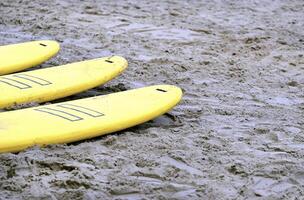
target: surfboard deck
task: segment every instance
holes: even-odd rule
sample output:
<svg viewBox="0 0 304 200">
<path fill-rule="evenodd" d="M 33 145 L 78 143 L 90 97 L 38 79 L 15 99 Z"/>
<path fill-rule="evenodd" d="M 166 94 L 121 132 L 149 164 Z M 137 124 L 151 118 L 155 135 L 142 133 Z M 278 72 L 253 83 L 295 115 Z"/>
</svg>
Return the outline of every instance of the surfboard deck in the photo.
<svg viewBox="0 0 304 200">
<path fill-rule="evenodd" d="M 14 152 L 22 150 L 35 145 L 43 146 L 48 144 L 67 143 L 90 138 L 118 131 L 150 120 L 165 113 L 175 106 L 180 101 L 182 94 L 181 88 L 169 85 L 156 85 L 112 94 L 71 101 L 55 104 L 30 108 L 19 110 L 0 113 L 0 152 Z"/>
<path fill-rule="evenodd" d="M 34 102 L 44 102 L 68 96 L 100 85 L 112 79 L 120 74 L 127 66 L 127 62 L 124 58 L 117 56 L 110 56 L 112 57 L 107 57 L 79 62 L 60 66 L 47 68 L 25 72 L 2 76 L 0 76 L 0 90 L 2 95 L 0 95 L 0 108 L 9 107 L 23 103 Z"/>
<path fill-rule="evenodd" d="M 20 71 L 33 66 L 38 65 L 49 59 L 55 55 L 56 55 L 60 48 L 59 44 L 57 42 L 48 40 L 37 41 L 27 42 L 23 43 L 0 46 L 0 75 L 7 74 L 14 72 Z"/>
</svg>

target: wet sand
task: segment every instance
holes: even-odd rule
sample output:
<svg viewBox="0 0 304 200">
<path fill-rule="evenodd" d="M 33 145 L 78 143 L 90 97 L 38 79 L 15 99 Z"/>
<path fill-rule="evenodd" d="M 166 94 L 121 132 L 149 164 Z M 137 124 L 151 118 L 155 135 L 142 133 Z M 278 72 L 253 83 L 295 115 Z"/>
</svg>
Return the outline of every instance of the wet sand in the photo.
<svg viewBox="0 0 304 200">
<path fill-rule="evenodd" d="M 16 154 L 0 154 L 0 199 L 301 199 L 304 195 L 304 54 L 304 3 L 300 1 L 124 1 L 105 2 L 90 0 L 38 1 L 5 0 L 0 2 L 0 45 L 42 39 L 53 39 L 61 42 L 61 51 L 56 57 L 36 68 L 54 66 L 87 59 L 112 55 L 120 55 L 128 59 L 129 67 L 122 75 L 105 85 L 59 101 L 105 94 L 155 84 L 174 84 L 184 89 L 183 101 L 169 113 L 149 122 L 118 133 L 66 145 L 53 145 L 42 149 L 35 147 Z"/>
</svg>

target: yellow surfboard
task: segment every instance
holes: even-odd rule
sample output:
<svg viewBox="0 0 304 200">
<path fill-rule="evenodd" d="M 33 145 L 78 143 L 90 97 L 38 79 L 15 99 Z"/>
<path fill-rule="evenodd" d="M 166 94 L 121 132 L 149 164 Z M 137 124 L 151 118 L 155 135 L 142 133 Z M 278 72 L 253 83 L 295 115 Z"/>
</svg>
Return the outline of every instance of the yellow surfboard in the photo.
<svg viewBox="0 0 304 200">
<path fill-rule="evenodd" d="M 54 56 L 58 52 L 60 47 L 58 43 L 54 41 L 43 40 L 41 41 L 35 41 L 23 43 L 7 45 L 5 46 L 0 46 L 0 75 L 7 74 L 25 69 L 40 64 Z"/>
<path fill-rule="evenodd" d="M 102 84 L 112 79 L 121 73 L 127 66 L 127 62 L 123 57 L 116 56 L 102 58 L 79 62 L 60 66 L 19 73 L 4 76 L 0 76 L 0 89 L 1 93 L 0 98 L 0 108 L 9 107 L 23 103 L 34 102 L 44 102 L 64 97 L 87 90 Z"/>
<path fill-rule="evenodd" d="M 180 101 L 182 94 L 181 88 L 169 85 L 158 85 L 101 96 L 100 96 L 50 105 L 0 113 L 0 152 L 14 152 L 22 150 L 35 145 L 43 146 L 47 144 L 66 143 L 77 141 L 98 136 L 117 131 L 145 122 L 165 113 L 173 107 Z"/>
</svg>

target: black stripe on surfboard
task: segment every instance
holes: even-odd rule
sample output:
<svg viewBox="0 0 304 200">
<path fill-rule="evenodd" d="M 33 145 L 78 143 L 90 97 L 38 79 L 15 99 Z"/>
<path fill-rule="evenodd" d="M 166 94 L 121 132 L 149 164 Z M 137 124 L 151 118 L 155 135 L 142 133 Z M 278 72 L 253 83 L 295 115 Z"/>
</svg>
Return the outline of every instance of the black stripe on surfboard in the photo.
<svg viewBox="0 0 304 200">
<path fill-rule="evenodd" d="M 32 88 L 31 86 L 20 81 L 5 77 L 1 77 L 0 82 L 2 82 L 8 85 L 21 89 L 25 89 Z"/>
<path fill-rule="evenodd" d="M 59 107 L 72 110 L 78 112 L 82 113 L 95 118 L 99 117 L 104 116 L 104 114 L 92 109 L 77 105 L 71 104 L 60 104 L 62 105 L 57 105 L 57 107 Z"/>
<path fill-rule="evenodd" d="M 67 120 L 70 121 L 74 122 L 75 121 L 79 121 L 84 119 L 80 117 L 69 113 L 64 111 L 51 108 L 38 108 L 33 110 L 37 111 L 47 113 L 51 115 L 59 117 Z"/>
<path fill-rule="evenodd" d="M 12 76 L 23 79 L 34 83 L 38 84 L 42 86 L 44 86 L 52 84 L 52 83 L 46 80 L 35 76 L 24 74 L 17 74 Z"/>
<path fill-rule="evenodd" d="M 47 45 L 42 43 L 39 43 L 40 46 L 47 47 Z"/>
</svg>

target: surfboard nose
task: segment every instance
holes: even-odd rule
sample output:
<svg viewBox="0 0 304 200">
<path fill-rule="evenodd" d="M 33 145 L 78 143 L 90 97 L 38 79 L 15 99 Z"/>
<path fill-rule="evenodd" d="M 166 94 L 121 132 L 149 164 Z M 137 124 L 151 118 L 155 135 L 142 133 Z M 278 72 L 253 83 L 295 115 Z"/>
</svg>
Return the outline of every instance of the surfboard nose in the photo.
<svg viewBox="0 0 304 200">
<path fill-rule="evenodd" d="M 158 85 L 154 86 L 155 91 L 169 96 L 177 103 L 181 100 L 183 94 L 182 89 L 176 86 L 172 85 Z"/>
<path fill-rule="evenodd" d="M 38 45 L 42 48 L 41 49 L 45 48 L 43 49 L 52 49 L 55 51 L 53 52 L 58 52 L 60 48 L 60 44 L 58 42 L 50 40 L 39 40 L 41 41 L 36 41 L 37 45 Z"/>
<path fill-rule="evenodd" d="M 128 62 L 124 57 L 118 56 L 111 56 L 107 58 L 106 61 L 107 62 L 112 63 L 114 64 L 115 62 L 115 65 L 120 67 L 121 69 L 121 71 L 123 71 L 127 68 L 128 64 Z"/>
</svg>

